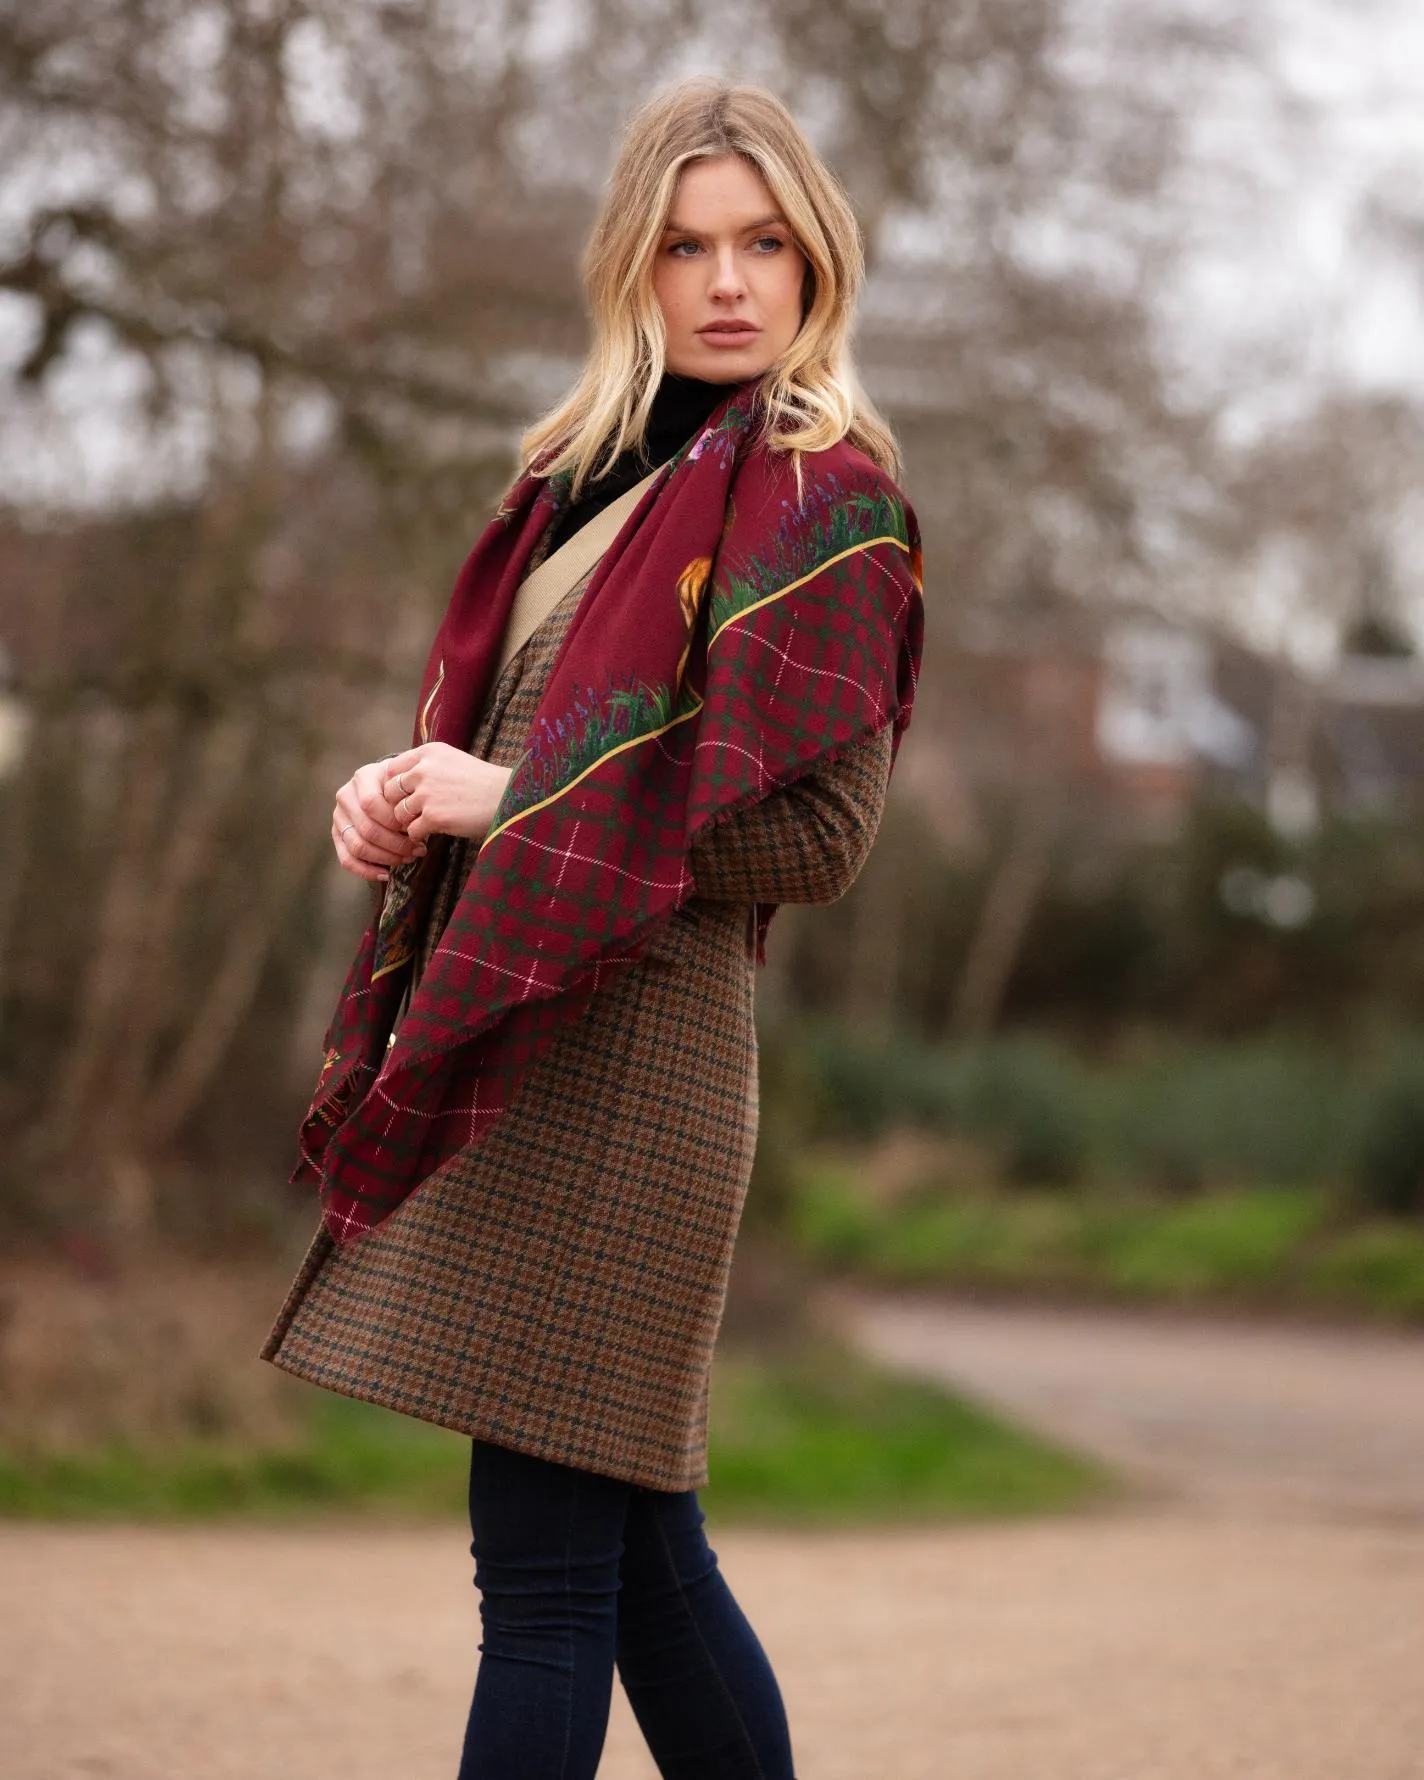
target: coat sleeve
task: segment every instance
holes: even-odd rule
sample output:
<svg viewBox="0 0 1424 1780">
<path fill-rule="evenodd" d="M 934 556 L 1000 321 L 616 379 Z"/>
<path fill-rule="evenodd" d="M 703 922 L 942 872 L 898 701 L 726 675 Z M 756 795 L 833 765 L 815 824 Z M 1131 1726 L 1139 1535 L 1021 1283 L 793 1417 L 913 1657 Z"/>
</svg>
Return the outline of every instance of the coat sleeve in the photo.
<svg viewBox="0 0 1424 1780">
<path fill-rule="evenodd" d="M 890 728 L 886 726 L 804 777 L 710 826 L 693 844 L 690 863 L 698 895 L 715 900 L 823 904 L 836 900 L 848 890 L 865 861 L 878 828 L 891 767 L 892 741 Z"/>
</svg>

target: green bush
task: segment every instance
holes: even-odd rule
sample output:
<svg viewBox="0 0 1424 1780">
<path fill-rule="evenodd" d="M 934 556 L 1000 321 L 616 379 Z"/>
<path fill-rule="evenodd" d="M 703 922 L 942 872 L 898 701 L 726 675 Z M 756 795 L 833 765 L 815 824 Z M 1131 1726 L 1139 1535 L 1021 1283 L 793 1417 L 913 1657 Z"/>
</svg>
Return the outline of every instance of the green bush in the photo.
<svg viewBox="0 0 1424 1780">
<path fill-rule="evenodd" d="M 873 1139 L 899 1123 L 935 1131 L 951 1131 L 957 1123 L 956 1087 L 949 1054 L 908 1040 L 886 1041 L 861 1038 L 829 1025 L 808 1025 L 784 1036 L 780 1041 L 798 1047 L 809 1092 L 808 1122 L 815 1135 L 860 1140 Z"/>
<path fill-rule="evenodd" d="M 1024 1184 L 1067 1184 L 1081 1176 L 1090 1152 L 1092 1136 L 1092 1082 L 1082 1066 L 1066 1048 L 1038 1039 L 1009 1040 L 972 1048 L 951 1049 L 922 1046 L 907 1040 L 871 1041 L 830 1026 L 813 1026 L 776 1041 L 798 1046 L 808 1100 L 803 1125 L 809 1139 L 872 1140 L 899 1126 L 986 1140 L 996 1153 L 1005 1178 Z"/>
<path fill-rule="evenodd" d="M 777 1204 L 789 1202 L 804 1152 L 828 1141 L 866 1145 L 902 1128 L 970 1142 L 987 1157 L 992 1175 L 1013 1186 L 1061 1188 L 1107 1178 L 1185 1197 L 1211 1189 L 1266 1183 L 1333 1186 L 1356 1181 L 1363 1208 L 1387 1215 L 1424 1215 L 1424 1047 L 1397 1037 L 1360 1056 L 1335 1053 L 1286 1036 L 1196 1046 L 1164 1039 L 1089 1063 L 1061 1040 L 1019 1035 L 961 1047 L 928 1047 L 903 1037 L 885 1043 L 823 1024 L 785 1026 L 768 1043 L 762 1093 L 768 1157 L 758 1170 L 775 1172 Z"/>
<path fill-rule="evenodd" d="M 999 1148 L 1005 1178 L 1017 1184 L 1065 1186 L 1076 1182 L 1083 1174 L 1091 1150 L 1093 1086 L 1083 1066 L 1063 1047 L 1038 1039 L 1008 1040 L 967 1054 L 961 1066 L 959 1102 L 962 1127 L 972 1135 L 987 1138 Z"/>
<path fill-rule="evenodd" d="M 1366 1208 L 1393 1217 L 1424 1215 L 1424 1055 L 1404 1053 L 1389 1063 L 1365 1110 L 1354 1179 Z"/>
<path fill-rule="evenodd" d="M 1297 1043 L 1264 1039 L 1249 1043 L 1190 1048 L 1178 1046 L 1102 1070 L 1104 1148 L 1113 1171 L 1170 1190 L 1191 1192 L 1215 1183 L 1275 1181 L 1316 1182 L 1339 1176 L 1347 1168 L 1357 1119 L 1357 1090 L 1336 1059 Z"/>
</svg>

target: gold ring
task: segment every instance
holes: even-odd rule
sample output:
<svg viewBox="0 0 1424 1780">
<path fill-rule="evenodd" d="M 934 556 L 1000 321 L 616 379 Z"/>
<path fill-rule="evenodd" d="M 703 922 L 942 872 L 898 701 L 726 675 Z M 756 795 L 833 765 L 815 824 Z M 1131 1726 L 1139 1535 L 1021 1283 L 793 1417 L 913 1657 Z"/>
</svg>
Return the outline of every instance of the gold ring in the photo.
<svg viewBox="0 0 1424 1780">
<path fill-rule="evenodd" d="M 404 782 L 404 775 L 402 771 L 397 777 L 403 793 L 408 797 L 409 791 Z"/>
</svg>

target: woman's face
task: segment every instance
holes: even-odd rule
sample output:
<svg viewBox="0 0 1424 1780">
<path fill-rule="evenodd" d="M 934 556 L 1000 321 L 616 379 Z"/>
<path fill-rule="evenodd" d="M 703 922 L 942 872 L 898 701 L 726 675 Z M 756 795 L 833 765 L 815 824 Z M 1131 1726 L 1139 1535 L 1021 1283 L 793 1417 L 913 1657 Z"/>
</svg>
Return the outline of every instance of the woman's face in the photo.
<svg viewBox="0 0 1424 1780">
<path fill-rule="evenodd" d="M 674 372 L 714 382 L 737 383 L 755 378 L 772 366 L 789 347 L 801 326 L 803 282 L 807 263 L 767 185 L 753 166 L 738 154 L 693 161 L 681 172 L 668 221 L 654 256 L 653 287 L 666 328 L 666 365 Z"/>
</svg>

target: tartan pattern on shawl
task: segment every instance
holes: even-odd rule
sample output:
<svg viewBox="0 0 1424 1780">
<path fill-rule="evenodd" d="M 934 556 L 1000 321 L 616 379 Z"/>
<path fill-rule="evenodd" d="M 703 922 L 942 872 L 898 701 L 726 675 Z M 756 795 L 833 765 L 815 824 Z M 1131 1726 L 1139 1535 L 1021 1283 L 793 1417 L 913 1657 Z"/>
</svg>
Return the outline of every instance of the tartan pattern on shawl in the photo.
<svg viewBox="0 0 1424 1780">
<path fill-rule="evenodd" d="M 523 753 L 439 943 L 395 1028 L 442 850 L 393 875 L 382 916 L 364 938 L 333 1020 L 295 1177 L 319 1181 L 326 1227 L 342 1243 L 376 1225 L 453 1153 L 474 1143 L 507 1108 L 554 1036 L 696 890 L 687 855 L 708 825 L 803 775 L 825 758 L 888 725 L 896 745 L 912 711 L 921 635 L 919 544 L 913 514 L 891 481 L 848 444 L 804 457 L 800 490 L 790 460 L 757 443 L 754 390 L 739 390 L 672 462 L 602 559 L 567 633 Z M 468 746 L 490 683 L 514 592 L 568 496 L 567 482 L 524 476 L 462 568 L 422 686 L 415 738 Z M 758 925 L 763 938 L 773 910 L 761 906 Z"/>
</svg>

